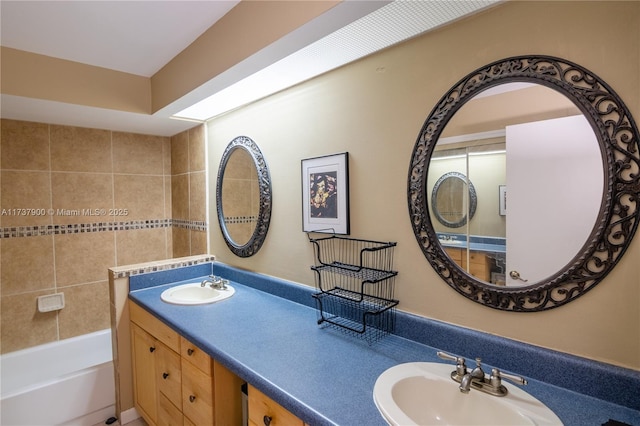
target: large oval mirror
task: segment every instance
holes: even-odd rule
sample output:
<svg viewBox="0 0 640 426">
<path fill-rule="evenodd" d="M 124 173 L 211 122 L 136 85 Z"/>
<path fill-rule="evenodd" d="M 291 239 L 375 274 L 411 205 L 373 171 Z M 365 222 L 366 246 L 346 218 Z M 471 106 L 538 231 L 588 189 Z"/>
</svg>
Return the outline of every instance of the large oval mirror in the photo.
<svg viewBox="0 0 640 426">
<path fill-rule="evenodd" d="M 606 84 L 586 69 L 562 59 L 538 56 L 509 58 L 476 70 L 460 81 L 441 99 L 425 122 L 414 149 L 409 175 L 408 199 L 413 229 L 425 257 L 444 280 L 457 291 L 470 299 L 493 308 L 517 311 L 536 311 L 554 308 L 579 297 L 603 279 L 624 253 L 638 226 L 638 191 L 640 176 L 637 127 L 622 101 Z M 464 170 L 468 180 L 474 180 L 477 197 L 477 211 L 460 229 L 439 229 L 432 217 L 436 206 L 430 196 L 433 182 L 447 170 Z"/>
<path fill-rule="evenodd" d="M 256 253 L 260 248 L 265 240 L 269 225 L 271 213 L 272 197 L 270 176 L 266 161 L 255 142 L 248 137 L 240 136 L 232 140 L 223 153 L 217 177 L 216 197 L 218 220 L 226 244 L 233 253 L 241 257 L 249 257 Z"/>
</svg>

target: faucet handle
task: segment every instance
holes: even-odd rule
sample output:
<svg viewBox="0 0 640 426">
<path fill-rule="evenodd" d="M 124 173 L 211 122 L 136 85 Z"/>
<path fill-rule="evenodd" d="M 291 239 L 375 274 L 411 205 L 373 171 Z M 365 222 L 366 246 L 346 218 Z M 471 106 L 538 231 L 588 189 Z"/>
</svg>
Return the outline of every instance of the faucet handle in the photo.
<svg viewBox="0 0 640 426">
<path fill-rule="evenodd" d="M 437 356 L 444 360 L 451 361 L 456 363 L 456 369 L 455 373 L 460 379 L 467 373 L 467 369 L 465 360 L 463 357 L 459 357 L 443 352 L 437 352 Z"/>
<path fill-rule="evenodd" d="M 522 385 L 527 385 L 528 383 L 526 379 L 520 376 L 512 375 L 507 373 L 501 372 L 498 368 L 493 368 L 491 374 L 490 381 L 492 385 L 496 388 L 500 387 L 502 378 L 509 380 L 517 384 Z"/>
</svg>

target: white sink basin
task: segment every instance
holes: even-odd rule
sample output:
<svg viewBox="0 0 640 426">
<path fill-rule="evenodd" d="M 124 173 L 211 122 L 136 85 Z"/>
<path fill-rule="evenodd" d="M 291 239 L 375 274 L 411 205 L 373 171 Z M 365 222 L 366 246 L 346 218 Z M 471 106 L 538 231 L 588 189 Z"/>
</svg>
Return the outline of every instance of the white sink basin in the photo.
<svg viewBox="0 0 640 426">
<path fill-rule="evenodd" d="M 214 303 L 229 298 L 235 293 L 235 289 L 228 284 L 225 289 L 214 289 L 208 284 L 203 287 L 199 282 L 175 286 L 164 291 L 161 295 L 161 299 L 168 303 L 183 305 L 196 305 Z"/>
<path fill-rule="evenodd" d="M 473 389 L 467 395 L 459 391 L 458 384 L 450 378 L 450 374 L 456 367 L 449 364 L 416 362 L 397 365 L 383 372 L 376 381 L 374 388 L 374 402 L 389 425 L 562 425 L 560 419 L 542 403 L 515 385 L 508 385 L 503 381 L 509 392 L 505 397 L 492 396 Z"/>
</svg>

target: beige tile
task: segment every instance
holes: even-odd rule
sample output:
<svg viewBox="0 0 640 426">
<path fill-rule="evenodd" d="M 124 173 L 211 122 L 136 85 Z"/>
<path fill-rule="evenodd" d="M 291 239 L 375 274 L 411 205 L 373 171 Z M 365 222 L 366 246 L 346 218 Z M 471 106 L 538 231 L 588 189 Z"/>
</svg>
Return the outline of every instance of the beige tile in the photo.
<svg viewBox="0 0 640 426">
<path fill-rule="evenodd" d="M 143 174 L 162 175 L 164 172 L 164 158 L 163 149 L 164 145 L 169 138 L 159 136 L 145 135 L 131 133 L 113 132 L 113 147 L 114 169 L 114 173 L 135 174 Z"/>
<path fill-rule="evenodd" d="M 32 171 L 2 171 L 0 179 L 0 206 L 4 209 L 10 210 L 12 214 L 2 215 L 2 227 L 17 226 L 25 226 L 46 225 L 52 223 L 52 217 L 48 211 L 51 207 L 50 172 Z M 20 209 L 35 209 L 26 211 Z"/>
<path fill-rule="evenodd" d="M 41 291 L 9 296 L 2 296 L 0 300 L 1 320 L 2 324 L 0 338 L 2 354 L 50 342 L 57 340 L 57 312 L 40 313 L 37 309 L 37 297 L 47 294 L 52 294 L 54 291 Z"/>
<path fill-rule="evenodd" d="M 0 164 L 2 169 L 35 170 L 49 170 L 49 126 L 45 124 L 21 121 L 2 119 L 0 123 L 0 151 L 2 151 L 2 156 Z"/>
<path fill-rule="evenodd" d="M 229 178 L 234 179 L 246 179 L 257 178 L 257 174 L 253 160 L 250 154 L 245 149 L 235 149 L 230 156 L 224 170 L 224 178 L 225 180 Z"/>
<path fill-rule="evenodd" d="M 240 246 L 244 245 L 248 242 L 252 235 L 255 228 L 255 223 L 232 223 L 226 225 L 227 231 L 230 238 L 235 244 Z"/>
<path fill-rule="evenodd" d="M 164 204 L 165 202 L 164 211 L 164 219 L 168 219 L 172 218 L 172 193 L 171 195 L 172 187 L 171 189 L 172 177 L 170 176 L 164 176 Z"/>
<path fill-rule="evenodd" d="M 111 219 L 117 221 L 121 221 L 153 219 L 161 219 L 165 217 L 164 200 L 165 191 L 164 186 L 164 176 L 124 175 L 114 175 L 114 192 L 115 196 L 114 205 L 116 209 L 123 209 L 127 210 L 127 215 L 119 218 Z"/>
<path fill-rule="evenodd" d="M 167 241 L 166 234 L 170 228 L 156 228 L 148 229 L 119 231 L 116 233 L 117 245 L 117 259 L 118 265 L 127 265 L 159 260 L 167 258 L 167 253 L 166 249 Z"/>
<path fill-rule="evenodd" d="M 225 177 L 222 187 L 222 204 L 224 216 L 226 217 L 249 216 L 251 213 L 251 181 L 242 179 L 226 179 Z"/>
<path fill-rule="evenodd" d="M 193 221 L 206 221 L 206 177 L 205 172 L 193 172 L 189 174 L 190 181 L 189 185 L 190 205 L 189 218 Z"/>
<path fill-rule="evenodd" d="M 78 214 L 67 215 L 56 213 L 52 220 L 54 224 L 88 223 L 105 222 L 113 221 L 113 217 L 101 213 L 94 216 L 84 214 L 85 209 L 93 212 L 101 210 L 108 213 L 109 209 L 113 209 L 113 186 L 111 174 L 75 173 L 53 172 L 51 176 L 52 184 L 52 207 L 56 212 L 65 211 Z"/>
<path fill-rule="evenodd" d="M 172 173 L 172 163 L 171 158 L 172 154 L 171 150 L 172 144 L 172 138 L 163 138 L 163 173 L 170 176 Z"/>
<path fill-rule="evenodd" d="M 53 171 L 98 172 L 112 172 L 111 137 L 111 131 L 95 129 L 67 126 L 51 125 L 51 166 Z"/>
<path fill-rule="evenodd" d="M 108 279 L 108 268 L 116 265 L 115 256 L 115 245 L 113 232 L 97 232 L 55 235 L 55 250 L 56 282 L 58 287 L 104 280 Z"/>
<path fill-rule="evenodd" d="M 182 175 L 172 176 L 171 186 L 172 208 L 172 218 L 174 219 L 189 220 L 189 209 L 190 205 L 189 200 L 189 174 L 184 174 Z"/>
<path fill-rule="evenodd" d="M 176 257 L 173 252 L 173 229 L 172 227 L 168 227 L 167 229 L 166 227 L 166 245 L 165 249 L 166 253 L 166 258 L 169 259 Z"/>
<path fill-rule="evenodd" d="M 110 309 L 108 285 L 108 281 L 100 282 L 60 288 L 58 292 L 63 292 L 65 296 L 65 307 L 59 311 L 59 327 L 60 339 L 65 339 L 105 329 L 110 327 Z"/>
<path fill-rule="evenodd" d="M 206 162 L 205 153 L 205 128 L 203 124 L 189 130 L 188 129 L 189 149 L 189 171 L 193 172 L 196 171 L 204 171 Z"/>
<path fill-rule="evenodd" d="M 172 237 L 173 257 L 176 258 L 181 257 L 190 256 L 190 232 L 187 228 L 172 227 Z"/>
<path fill-rule="evenodd" d="M 185 131 L 171 137 L 171 174 L 174 175 L 186 173 L 189 171 L 189 157 L 188 152 L 189 146 L 188 135 L 188 131 Z"/>
<path fill-rule="evenodd" d="M 203 231 L 195 231 L 191 230 L 190 233 L 190 255 L 204 254 L 208 254 L 207 245 L 207 232 Z"/>
<path fill-rule="evenodd" d="M 55 286 L 54 271 L 53 236 L 35 236 L 31 237 L 11 238 L 2 240 L 0 262 L 0 272 L 1 296 L 5 296 L 38 290 L 53 289 Z"/>
</svg>

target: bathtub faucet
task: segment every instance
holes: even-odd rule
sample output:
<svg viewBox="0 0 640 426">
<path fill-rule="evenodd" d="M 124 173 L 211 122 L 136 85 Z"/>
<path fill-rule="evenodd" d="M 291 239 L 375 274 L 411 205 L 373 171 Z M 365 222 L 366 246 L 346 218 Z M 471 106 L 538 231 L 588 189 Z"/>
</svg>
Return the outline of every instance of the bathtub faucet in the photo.
<svg viewBox="0 0 640 426">
<path fill-rule="evenodd" d="M 229 281 L 218 276 L 212 275 L 210 275 L 208 279 L 203 280 L 201 283 L 201 287 L 205 287 L 207 284 L 211 286 L 211 288 L 216 289 L 226 290 L 227 289 L 227 285 Z"/>
</svg>

